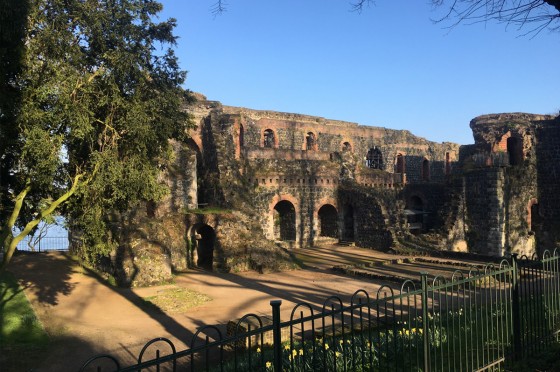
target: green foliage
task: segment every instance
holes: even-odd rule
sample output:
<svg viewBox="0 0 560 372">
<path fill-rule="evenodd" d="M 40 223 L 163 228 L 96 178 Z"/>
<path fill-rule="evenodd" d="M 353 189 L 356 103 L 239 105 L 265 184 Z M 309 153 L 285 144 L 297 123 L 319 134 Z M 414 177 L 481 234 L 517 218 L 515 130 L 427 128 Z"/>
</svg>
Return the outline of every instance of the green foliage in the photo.
<svg viewBox="0 0 560 372">
<path fill-rule="evenodd" d="M 25 201 L 18 210 L 16 196 L 8 199 L 0 220 L 3 232 L 2 242 L 5 252 L 11 237 L 5 237 L 14 225 L 22 228 L 53 206 L 64 205 L 63 213 L 69 216 L 72 227 L 83 232 L 84 247 L 93 247 L 97 254 L 105 254 L 113 248 L 106 235 L 109 211 L 124 211 L 141 201 L 161 199 L 167 190 L 158 183 L 158 173 L 166 164 L 170 139 L 183 140 L 190 123 L 189 118 L 180 106 L 192 97 L 180 87 L 187 74 L 179 69 L 177 58 L 171 48 L 175 43 L 173 18 L 163 22 L 152 21 L 163 7 L 155 0 L 80 1 L 50 0 L 29 0 L 29 8 L 21 8 L 20 17 L 27 20 L 18 40 L 22 54 L 17 69 L 10 69 L 10 79 L 5 82 L 18 98 L 8 115 L 0 114 L 0 131 L 6 160 L 0 181 L 2 188 Z M 85 251 L 83 257 L 96 256 Z M 10 222 L 10 214 L 18 218 Z"/>
</svg>

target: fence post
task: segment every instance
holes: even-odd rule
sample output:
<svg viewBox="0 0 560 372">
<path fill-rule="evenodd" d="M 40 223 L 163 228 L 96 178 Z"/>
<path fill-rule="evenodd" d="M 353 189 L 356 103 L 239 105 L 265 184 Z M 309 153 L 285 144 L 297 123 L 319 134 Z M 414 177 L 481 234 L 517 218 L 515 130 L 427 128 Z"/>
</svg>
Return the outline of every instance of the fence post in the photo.
<svg viewBox="0 0 560 372">
<path fill-rule="evenodd" d="M 280 307 L 283 301 L 279 300 L 271 300 L 270 304 L 272 307 L 273 336 L 273 352 L 274 354 L 273 359 L 274 371 L 281 372 L 282 370 L 282 351 L 281 338 L 280 315 Z"/>
<path fill-rule="evenodd" d="M 513 279 L 512 297 L 513 334 L 513 346 L 514 360 L 520 360 L 522 356 L 521 324 L 520 304 L 519 277 L 518 258 L 516 253 L 512 253 Z"/>
<path fill-rule="evenodd" d="M 423 340 L 424 369 L 423 371 L 426 372 L 430 371 L 429 348 L 429 330 L 428 307 L 428 282 L 427 284 L 428 272 L 421 272 L 421 285 L 422 293 L 421 297 L 422 307 L 422 318 Z"/>
</svg>

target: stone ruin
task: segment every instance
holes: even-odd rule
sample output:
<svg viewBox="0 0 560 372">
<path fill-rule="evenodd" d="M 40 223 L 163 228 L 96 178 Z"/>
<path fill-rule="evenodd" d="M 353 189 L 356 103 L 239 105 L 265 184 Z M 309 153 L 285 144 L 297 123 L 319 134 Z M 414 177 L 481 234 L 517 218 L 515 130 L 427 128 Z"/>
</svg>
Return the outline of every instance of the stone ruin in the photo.
<svg viewBox="0 0 560 372">
<path fill-rule="evenodd" d="M 174 143 L 175 158 L 161 175 L 171 191 L 166 199 L 137 210 L 122 230 L 121 264 L 117 276 L 132 285 L 160 282 L 189 266 L 225 271 L 258 270 L 278 270 L 292 266 L 288 249 L 312 246 L 320 242 L 336 242 L 386 251 L 429 250 L 465 252 L 502 257 L 514 253 L 530 255 L 556 246 L 560 236 L 560 197 L 557 189 L 560 172 L 560 121 L 552 116 L 515 113 L 479 116 L 470 122 L 476 143 L 464 146 L 449 142 L 437 143 L 415 136 L 408 131 L 374 127 L 304 115 L 230 107 L 198 95 L 198 102 L 187 108 L 197 126 L 186 143 Z"/>
</svg>

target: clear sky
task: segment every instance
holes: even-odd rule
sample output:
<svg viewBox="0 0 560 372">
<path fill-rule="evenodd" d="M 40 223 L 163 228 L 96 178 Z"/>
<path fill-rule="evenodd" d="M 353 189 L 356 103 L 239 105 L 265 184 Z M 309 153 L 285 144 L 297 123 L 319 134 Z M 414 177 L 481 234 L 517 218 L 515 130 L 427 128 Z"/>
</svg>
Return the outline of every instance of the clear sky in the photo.
<svg viewBox="0 0 560 372">
<path fill-rule="evenodd" d="M 163 19 L 174 17 L 178 23 L 176 33 L 180 38 L 176 49 L 182 68 L 189 71 L 185 87 L 226 105 L 305 114 L 397 129 L 407 129 L 415 134 L 437 142 L 448 141 L 464 144 L 474 143 L 468 122 L 477 115 L 504 112 L 521 112 L 553 114 L 560 110 L 560 33 L 542 32 L 532 39 L 514 27 L 493 23 L 459 26 L 451 30 L 444 28 L 450 24 L 435 24 L 430 20 L 442 13 L 434 10 L 427 0 L 378 0 L 360 14 L 351 11 L 349 0 L 228 0 L 226 13 L 214 17 L 211 11 L 214 0 L 160 0 L 164 5 Z"/>
</svg>

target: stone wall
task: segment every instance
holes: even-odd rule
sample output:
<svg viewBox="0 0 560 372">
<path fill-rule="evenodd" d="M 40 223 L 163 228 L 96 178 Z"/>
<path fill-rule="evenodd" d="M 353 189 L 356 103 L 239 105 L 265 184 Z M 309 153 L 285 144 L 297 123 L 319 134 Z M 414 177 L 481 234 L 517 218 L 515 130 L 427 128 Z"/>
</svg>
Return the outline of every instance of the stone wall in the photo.
<svg viewBox="0 0 560 372">
<path fill-rule="evenodd" d="M 157 238 L 152 241 L 132 230 L 127 241 L 130 257 L 143 256 L 138 252 L 151 251 L 153 257 L 166 257 L 158 267 L 181 270 L 191 264 L 226 271 L 252 269 L 263 271 L 289 267 L 289 257 L 279 246 L 294 248 L 314 245 L 320 237 L 322 224 L 329 231 L 326 237 L 352 241 L 359 246 L 383 250 L 398 247 L 403 237 L 428 233 L 436 247 L 500 256 L 513 252 L 531 254 L 537 249 L 554 246 L 560 237 L 560 195 L 557 184 L 560 173 L 560 125 L 550 117 L 525 114 L 482 115 L 471 122 L 475 144 L 466 146 L 428 141 L 404 131 L 373 127 L 303 115 L 229 107 L 201 97 L 199 102 L 187 108 L 198 125 L 190 134 L 191 139 L 184 145 L 175 144 L 176 156 L 162 177 L 171 190 L 169 197 L 150 211 L 141 228 Z M 181 237 L 172 242 L 171 236 Z M 161 224 L 169 225 L 159 231 Z"/>
</svg>

